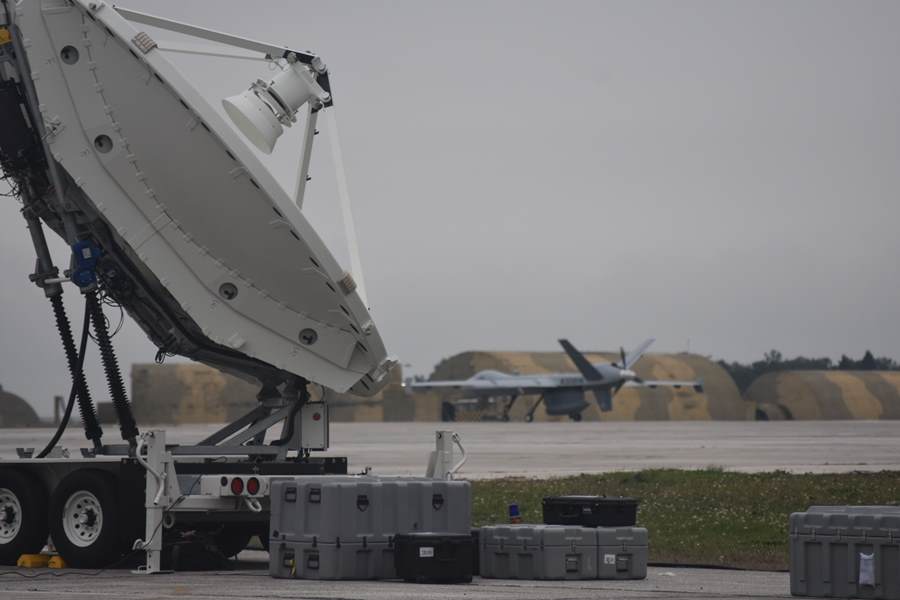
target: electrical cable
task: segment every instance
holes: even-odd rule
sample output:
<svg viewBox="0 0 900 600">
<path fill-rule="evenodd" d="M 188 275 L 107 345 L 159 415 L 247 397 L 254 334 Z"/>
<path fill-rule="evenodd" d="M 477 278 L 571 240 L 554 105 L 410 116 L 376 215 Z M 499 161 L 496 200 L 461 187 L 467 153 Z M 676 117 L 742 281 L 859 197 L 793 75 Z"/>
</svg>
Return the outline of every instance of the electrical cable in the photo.
<svg viewBox="0 0 900 600">
<path fill-rule="evenodd" d="M 76 378 L 73 378 L 68 401 L 62 418 L 54 435 L 46 446 L 37 456 L 37 458 L 44 458 L 52 451 L 65 431 L 69 422 L 77 394 L 77 387 L 75 383 Z M 89 306 L 85 303 L 85 309 L 77 363 L 77 369 L 79 373 L 83 372 L 84 359 L 86 354 L 87 341 L 90 330 L 89 326 L 90 322 Z"/>
<path fill-rule="evenodd" d="M 101 288 L 97 293 L 97 299 L 100 304 L 118 309 L 119 311 L 119 317 L 117 325 L 109 335 L 110 340 L 123 328 L 124 322 L 124 309 L 121 304 L 112 299 L 105 290 Z M 111 322 L 108 316 L 104 314 L 105 325 L 107 330 L 111 329 Z M 99 340 L 93 333 L 89 333 L 91 339 L 99 344 Z"/>
<path fill-rule="evenodd" d="M 106 571 L 117 567 L 125 563 L 143 550 L 133 550 L 109 565 L 98 570 L 90 572 L 86 572 L 78 570 L 71 570 L 67 569 L 59 572 L 52 571 L 44 571 L 37 573 L 30 574 L 17 570 L 0 571 L 0 576 L 11 575 L 16 575 L 28 579 L 35 579 L 43 577 L 56 577 L 73 576 L 77 575 L 91 577 L 100 575 Z"/>
<path fill-rule="evenodd" d="M 0 179 L 2 181 L 10 188 L 8 192 L 0 192 L 0 197 L 9 197 L 14 198 L 20 202 L 22 202 L 19 186 L 13 178 L 9 176 L 4 174 Z"/>
</svg>

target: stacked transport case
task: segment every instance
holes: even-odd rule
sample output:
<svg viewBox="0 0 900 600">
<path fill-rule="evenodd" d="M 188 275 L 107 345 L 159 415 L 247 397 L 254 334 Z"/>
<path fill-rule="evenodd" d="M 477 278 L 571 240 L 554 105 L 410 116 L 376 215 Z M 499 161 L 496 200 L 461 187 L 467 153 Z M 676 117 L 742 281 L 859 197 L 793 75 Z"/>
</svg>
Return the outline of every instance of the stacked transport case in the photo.
<svg viewBox="0 0 900 600">
<path fill-rule="evenodd" d="M 647 576 L 648 530 L 634 526 L 634 510 L 617 527 L 548 524 L 485 526 L 474 536 L 471 527 L 471 488 L 469 482 L 407 477 L 343 476 L 298 476 L 272 481 L 269 535 L 270 575 L 277 578 L 374 580 L 398 578 L 418 582 L 469 582 L 474 571 L 487 578 L 524 579 L 641 579 Z M 597 510 L 576 510 L 589 525 L 609 523 L 607 518 L 597 516 Z M 596 496 L 562 503 L 597 507 Z M 616 510 L 615 502 L 605 501 L 601 503 Z"/>
<path fill-rule="evenodd" d="M 600 496 L 558 496 L 544 498 L 542 505 L 544 525 L 503 525 L 481 527 L 478 538 L 479 572 L 482 577 L 512 579 L 642 579 L 646 577 L 648 554 L 648 533 L 646 529 L 635 526 L 638 501 L 632 498 L 615 498 Z"/>
<path fill-rule="evenodd" d="M 427 532 L 469 535 L 471 519 L 471 491 L 469 482 L 414 478 L 389 478 L 366 476 L 312 476 L 292 478 L 273 482 L 271 494 L 270 545 L 270 575 L 283 578 L 326 579 L 390 579 L 398 577 L 395 562 L 395 538 L 400 534 Z"/>
</svg>

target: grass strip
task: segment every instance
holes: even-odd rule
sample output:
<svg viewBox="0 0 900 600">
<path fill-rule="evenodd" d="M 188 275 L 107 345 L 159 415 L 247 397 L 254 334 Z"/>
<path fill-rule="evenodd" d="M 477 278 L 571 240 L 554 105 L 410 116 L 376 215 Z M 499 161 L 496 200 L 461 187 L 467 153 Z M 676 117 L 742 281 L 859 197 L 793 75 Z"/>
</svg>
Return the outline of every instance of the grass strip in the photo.
<svg viewBox="0 0 900 600">
<path fill-rule="evenodd" d="M 712 565 L 750 569 L 783 570 L 788 568 L 788 521 L 790 513 L 801 511 L 812 505 L 897 505 L 900 500 L 900 472 L 885 471 L 872 473 L 859 472 L 836 474 L 793 474 L 781 471 L 765 473 L 739 473 L 710 468 L 705 470 L 652 470 L 581 475 L 570 477 L 543 479 L 515 478 L 473 481 L 473 522 L 476 526 L 508 522 L 507 507 L 510 502 L 518 502 L 525 523 L 542 523 L 542 497 L 572 494 L 631 496 L 640 499 L 637 523 L 650 531 L 650 562 Z"/>
</svg>

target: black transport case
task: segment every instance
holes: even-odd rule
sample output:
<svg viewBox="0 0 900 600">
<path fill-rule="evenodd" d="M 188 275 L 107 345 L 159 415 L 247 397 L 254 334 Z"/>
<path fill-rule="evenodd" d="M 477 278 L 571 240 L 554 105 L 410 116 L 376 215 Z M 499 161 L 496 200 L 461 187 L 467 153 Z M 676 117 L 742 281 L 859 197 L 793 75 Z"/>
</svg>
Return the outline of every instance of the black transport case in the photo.
<svg viewBox="0 0 900 600">
<path fill-rule="evenodd" d="M 470 583 L 472 578 L 474 546 L 472 536 L 468 534 L 417 532 L 419 533 L 398 534 L 394 539 L 394 553 L 397 576 L 407 582 L 426 583 Z"/>
<path fill-rule="evenodd" d="M 590 496 L 572 495 L 566 496 L 544 497 L 543 502 L 543 519 L 545 524 L 558 525 L 574 525 L 586 527 L 633 527 L 636 523 L 638 500 L 634 498 L 623 497 Z"/>
</svg>

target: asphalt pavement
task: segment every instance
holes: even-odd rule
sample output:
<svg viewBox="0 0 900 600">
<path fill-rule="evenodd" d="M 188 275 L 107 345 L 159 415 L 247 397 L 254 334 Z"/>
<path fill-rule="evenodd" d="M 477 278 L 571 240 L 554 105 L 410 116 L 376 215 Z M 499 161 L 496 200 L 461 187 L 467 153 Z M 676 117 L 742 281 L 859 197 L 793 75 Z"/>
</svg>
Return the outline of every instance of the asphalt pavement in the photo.
<svg viewBox="0 0 900 600">
<path fill-rule="evenodd" d="M 462 600 L 501 599 L 505 600 L 610 599 L 652 598 L 657 600 L 696 598 L 736 599 L 789 597 L 787 573 L 677 568 L 650 568 L 646 579 L 611 581 L 535 581 L 476 579 L 470 584 L 442 585 L 404 583 L 395 581 L 324 581 L 272 579 L 264 568 L 262 552 L 245 552 L 236 571 L 184 572 L 156 575 L 136 575 L 126 571 L 58 571 L 65 576 L 51 576 L 48 570 L 18 571 L 24 575 L 40 575 L 34 578 L 0 572 L 0 600 L 27 600 L 45 598 L 64 600 L 86 599 L 183 600 L 271 599 L 408 600 Z"/>
<path fill-rule="evenodd" d="M 435 429 L 450 429 L 459 432 L 468 457 L 461 475 L 470 478 L 488 478 L 508 476 L 542 477 L 597 472 L 651 468 L 700 468 L 713 467 L 739 471 L 842 472 L 855 471 L 900 470 L 900 421 L 690 422 L 472 423 L 333 423 L 329 455 L 347 456 L 355 473 L 370 465 L 378 473 L 389 475 L 424 475 L 429 452 L 434 448 Z M 0 457 L 14 457 L 16 447 L 42 447 L 53 433 L 51 429 L 1 429 L 0 434 Z M 168 442 L 188 443 L 198 441 L 219 427 L 215 425 L 192 425 L 184 426 L 156 426 L 166 430 Z M 77 423 L 65 435 L 62 442 L 77 457 L 77 449 L 87 445 Z M 116 428 L 107 427 L 106 441 L 118 443 Z"/>
</svg>

